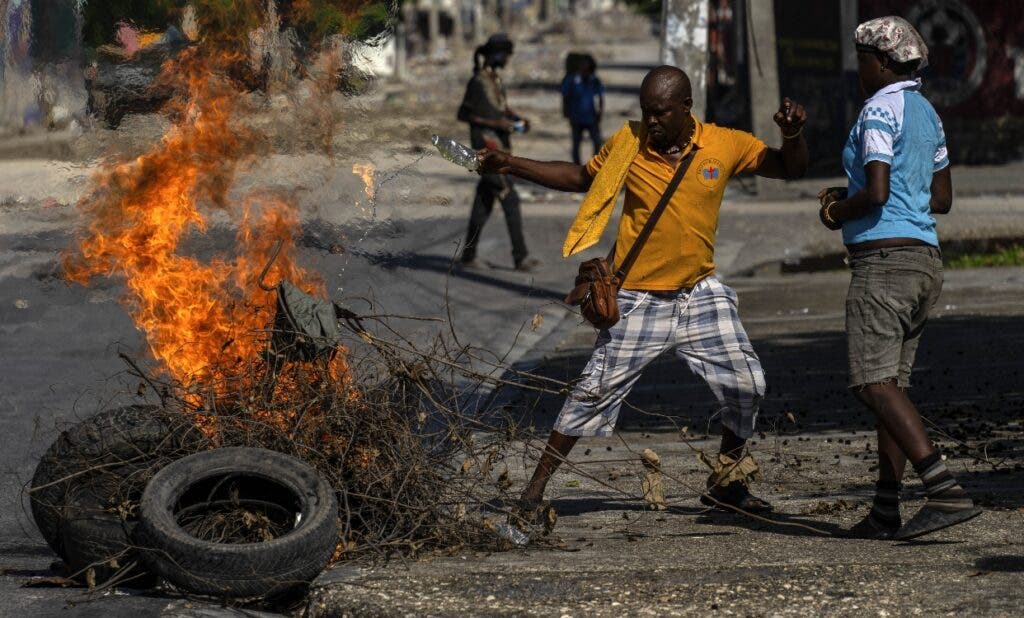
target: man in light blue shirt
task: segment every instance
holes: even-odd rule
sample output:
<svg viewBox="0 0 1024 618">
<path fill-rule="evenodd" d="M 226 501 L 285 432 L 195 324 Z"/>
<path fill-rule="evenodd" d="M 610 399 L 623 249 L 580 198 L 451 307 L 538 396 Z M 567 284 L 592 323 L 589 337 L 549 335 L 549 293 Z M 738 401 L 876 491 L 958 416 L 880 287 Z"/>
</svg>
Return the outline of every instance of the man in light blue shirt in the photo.
<svg viewBox="0 0 1024 618">
<path fill-rule="evenodd" d="M 860 538 L 909 540 L 967 521 L 982 513 L 945 466 L 941 454 L 929 438 L 920 415 L 908 395 L 912 366 L 925 322 L 941 291 L 943 267 L 933 213 L 948 213 L 952 204 L 952 188 L 944 131 L 935 110 L 920 93 L 920 81 L 912 75 L 927 62 L 927 46 L 912 25 L 895 15 L 862 23 L 855 32 L 860 83 L 867 100 L 845 146 L 842 159 L 848 178 L 848 188 L 822 190 L 819 216 L 828 229 L 842 230 L 852 273 L 846 304 L 846 324 L 851 391 L 878 419 L 879 477 L 871 510 L 849 533 Z M 923 482 L 928 502 L 904 525 L 899 502 L 902 479 L 908 459 Z"/>
<path fill-rule="evenodd" d="M 931 104 L 920 93 L 921 79 L 899 81 L 884 87 L 868 99 L 851 131 L 842 156 L 843 166 L 849 180 L 847 193 L 852 196 L 866 187 L 865 165 L 875 160 L 890 166 L 889 200 L 881 207 L 861 218 L 845 221 L 842 226 L 844 243 L 848 245 L 877 239 L 901 237 L 918 239 L 932 246 L 939 246 L 934 220 L 929 207 L 933 174 L 949 165 L 945 137 L 941 121 Z M 930 159 L 920 155 L 931 151 L 935 155 Z"/>
</svg>

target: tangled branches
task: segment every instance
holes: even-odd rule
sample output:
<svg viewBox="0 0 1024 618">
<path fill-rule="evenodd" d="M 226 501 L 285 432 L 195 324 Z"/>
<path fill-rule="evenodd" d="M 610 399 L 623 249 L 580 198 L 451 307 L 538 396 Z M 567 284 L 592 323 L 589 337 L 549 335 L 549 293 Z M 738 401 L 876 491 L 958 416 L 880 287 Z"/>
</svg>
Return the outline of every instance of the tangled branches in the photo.
<svg viewBox="0 0 1024 618">
<path fill-rule="evenodd" d="M 260 447 L 296 456 L 316 469 L 338 493 L 340 535 L 336 557 L 412 555 L 426 549 L 456 546 L 496 547 L 503 542 L 491 530 L 511 484 L 502 463 L 507 451 L 501 447 L 513 439 L 508 422 L 465 409 L 468 391 L 480 385 L 466 380 L 467 364 L 454 356 L 439 337 L 427 351 L 400 337 L 382 318 L 375 321 L 391 338 L 372 333 L 361 321 L 349 319 L 343 364 L 331 355 L 305 362 L 281 361 L 282 349 L 217 383 L 185 386 L 155 378 L 133 363 L 133 371 L 162 396 L 164 411 L 174 417 L 192 419 L 214 445 Z M 218 521 L 200 520 L 185 512 L 181 522 L 204 538 L 227 538 L 229 542 L 243 542 L 275 529 L 266 512 L 243 509 L 232 514 L 223 510 L 214 513 Z M 269 339 L 282 340 L 279 321 Z"/>
</svg>

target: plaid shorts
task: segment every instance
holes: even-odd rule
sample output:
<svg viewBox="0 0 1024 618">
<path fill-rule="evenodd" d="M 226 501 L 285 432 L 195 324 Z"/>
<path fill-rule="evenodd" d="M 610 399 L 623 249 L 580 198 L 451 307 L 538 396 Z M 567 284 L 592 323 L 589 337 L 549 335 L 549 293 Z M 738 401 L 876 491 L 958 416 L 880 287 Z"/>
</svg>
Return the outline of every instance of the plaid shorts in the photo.
<svg viewBox="0 0 1024 618">
<path fill-rule="evenodd" d="M 717 400 L 722 423 L 741 438 L 752 436 L 759 403 L 765 392 L 765 379 L 760 363 L 739 320 L 736 293 L 713 276 L 709 276 L 690 289 L 682 289 L 670 295 L 631 290 L 620 290 L 617 298 L 621 319 L 615 326 L 599 333 L 592 355 L 580 379 L 576 382 L 555 423 L 554 430 L 569 436 L 606 436 L 612 433 L 623 401 L 647 365 L 669 348 L 708 384 Z"/>
</svg>

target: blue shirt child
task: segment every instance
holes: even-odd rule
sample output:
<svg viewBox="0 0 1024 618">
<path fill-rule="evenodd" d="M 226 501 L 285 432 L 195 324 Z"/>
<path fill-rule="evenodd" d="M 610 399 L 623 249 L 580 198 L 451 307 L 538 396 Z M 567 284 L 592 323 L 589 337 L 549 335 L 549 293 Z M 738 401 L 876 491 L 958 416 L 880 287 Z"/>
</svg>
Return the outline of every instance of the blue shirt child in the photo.
<svg viewBox="0 0 1024 618">
<path fill-rule="evenodd" d="M 572 124 L 587 125 L 594 125 L 598 121 L 596 104 L 597 98 L 604 95 L 605 91 L 603 84 L 597 76 L 592 74 L 586 77 L 579 73 L 575 73 L 566 77 L 562 84 L 562 94 L 567 100 L 568 119 Z"/>
</svg>

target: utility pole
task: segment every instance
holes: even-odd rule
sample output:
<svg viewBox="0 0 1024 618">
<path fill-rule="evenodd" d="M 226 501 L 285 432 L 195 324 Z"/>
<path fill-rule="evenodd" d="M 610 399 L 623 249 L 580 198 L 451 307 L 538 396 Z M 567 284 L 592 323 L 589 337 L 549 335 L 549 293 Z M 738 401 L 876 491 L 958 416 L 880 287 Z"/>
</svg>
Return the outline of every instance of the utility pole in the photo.
<svg viewBox="0 0 1024 618">
<path fill-rule="evenodd" d="M 692 111 L 696 117 L 703 118 L 706 110 L 708 53 L 708 8 L 709 0 L 664 0 L 662 4 L 662 32 L 660 57 L 662 63 L 679 67 L 687 73 L 691 81 L 693 100 Z M 752 4 L 759 4 L 762 0 L 755 0 Z"/>
<path fill-rule="evenodd" d="M 440 28 L 440 21 L 439 0 L 427 0 L 428 20 L 428 41 L 429 57 L 432 59 L 438 59 L 443 53 L 444 45 L 441 39 Z"/>
<path fill-rule="evenodd" d="M 842 81 L 845 92 L 844 98 L 846 102 L 845 119 L 847 123 L 851 123 L 858 112 L 855 102 L 859 93 L 859 89 L 857 77 L 857 61 L 856 48 L 854 40 L 855 31 L 858 24 L 858 0 L 840 0 L 840 29 L 841 39 L 840 46 L 842 58 Z"/>
<path fill-rule="evenodd" d="M 454 55 L 461 51 L 464 46 L 465 40 L 464 29 L 462 20 L 464 12 L 464 4 L 463 0 L 454 0 L 452 3 L 452 12 L 451 16 L 452 20 L 452 30 L 450 38 L 450 46 Z"/>
<path fill-rule="evenodd" d="M 550 23 L 554 19 L 556 11 L 555 0 L 539 0 L 539 18 L 542 23 Z"/>
<path fill-rule="evenodd" d="M 395 21 L 394 33 L 395 51 L 395 67 L 394 80 L 401 82 L 406 80 L 408 76 L 407 39 L 407 11 L 401 10 L 398 17 Z"/>
<path fill-rule="evenodd" d="M 749 52 L 748 63 L 750 79 L 752 129 L 754 133 L 770 146 L 777 147 L 781 146 L 781 136 L 773 118 L 781 103 L 777 58 L 774 4 L 774 0 L 758 0 L 747 3 L 748 17 L 747 39 Z M 763 196 L 779 185 L 756 178 L 758 194 Z"/>
<path fill-rule="evenodd" d="M 509 0 L 494 0 L 495 2 L 500 30 L 507 33 L 510 29 L 512 22 L 511 9 Z"/>
<path fill-rule="evenodd" d="M 471 42 L 474 47 L 481 44 L 484 39 L 484 8 L 481 2 L 472 2 L 472 29 Z"/>
</svg>

